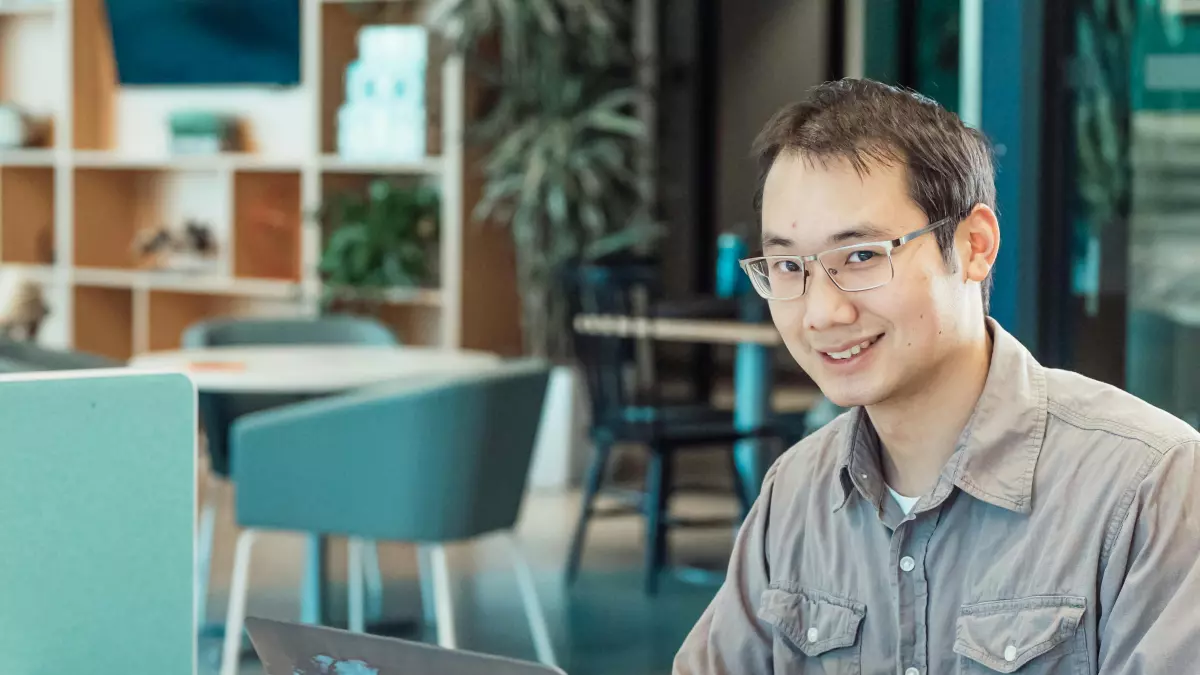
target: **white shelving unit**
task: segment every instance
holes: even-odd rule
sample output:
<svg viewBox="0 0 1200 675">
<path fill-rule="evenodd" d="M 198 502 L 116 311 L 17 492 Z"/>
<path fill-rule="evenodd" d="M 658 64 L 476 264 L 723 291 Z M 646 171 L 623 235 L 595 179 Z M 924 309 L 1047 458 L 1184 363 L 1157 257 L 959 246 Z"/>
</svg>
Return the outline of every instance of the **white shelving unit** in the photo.
<svg viewBox="0 0 1200 675">
<path fill-rule="evenodd" d="M 429 116 L 431 156 L 415 162 L 356 162 L 336 155 L 336 113 L 344 91 L 342 75 L 354 56 L 357 28 L 377 21 L 362 8 L 378 8 L 383 23 L 418 23 L 420 2 L 301 0 L 302 82 L 291 88 L 122 88 L 118 85 L 104 0 L 56 0 L 39 5 L 0 0 L 0 102 L 12 102 L 51 119 L 54 133 L 45 147 L 0 151 L 0 271 L 21 273 L 45 286 L 53 314 L 43 338 L 50 346 L 73 347 L 124 359 L 143 350 L 174 347 L 187 324 L 213 315 L 312 315 L 319 311 L 321 228 L 312 215 L 332 193 L 363 190 L 376 177 L 433 182 L 442 195 L 439 288 L 393 289 L 378 317 L 393 327 L 404 342 L 455 347 L 462 343 L 464 226 L 463 181 L 464 71 L 459 58 L 442 54 L 431 35 Z M 140 269 L 131 250 L 133 235 L 142 227 L 164 224 L 177 229 L 191 216 L 207 220 L 218 238 L 219 254 L 207 273 Z M 252 151 L 201 156 L 172 156 L 168 151 L 168 114 L 178 109 L 205 109 L 238 116 L 254 146 Z"/>
</svg>

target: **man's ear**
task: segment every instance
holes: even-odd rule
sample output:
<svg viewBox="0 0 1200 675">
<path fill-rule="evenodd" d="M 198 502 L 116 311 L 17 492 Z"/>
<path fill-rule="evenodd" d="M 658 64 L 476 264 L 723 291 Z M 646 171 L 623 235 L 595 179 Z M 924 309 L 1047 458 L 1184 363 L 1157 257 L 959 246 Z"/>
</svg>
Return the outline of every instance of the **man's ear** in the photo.
<svg viewBox="0 0 1200 675">
<path fill-rule="evenodd" d="M 978 203 L 959 225 L 956 232 L 956 248 L 959 254 L 965 279 L 981 283 L 987 278 L 994 265 L 1000 247 L 1000 233 L 998 221 L 994 211 L 986 205 Z"/>
</svg>

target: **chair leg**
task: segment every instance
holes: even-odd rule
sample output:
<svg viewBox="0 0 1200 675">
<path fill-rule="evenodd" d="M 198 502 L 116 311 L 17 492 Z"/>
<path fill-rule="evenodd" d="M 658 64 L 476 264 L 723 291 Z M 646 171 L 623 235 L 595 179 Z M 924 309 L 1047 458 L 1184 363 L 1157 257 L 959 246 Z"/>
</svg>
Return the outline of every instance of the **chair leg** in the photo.
<svg viewBox="0 0 1200 675">
<path fill-rule="evenodd" d="M 220 675 L 237 675 L 240 664 L 242 641 L 245 621 L 249 579 L 252 559 L 252 550 L 258 533 L 253 529 L 242 530 L 237 542 L 225 629 Z"/>
<path fill-rule="evenodd" d="M 202 508 L 197 531 L 196 562 L 196 576 L 194 588 L 194 607 L 196 628 L 198 632 L 202 630 L 207 620 L 207 604 L 211 570 L 212 555 L 217 507 L 217 502 L 210 496 L 206 496 Z"/>
<path fill-rule="evenodd" d="M 739 523 L 746 518 L 751 507 L 746 488 L 741 474 L 738 470 L 735 453 L 731 451 L 727 455 L 732 479 L 733 491 L 738 504 L 739 512 Z"/>
<path fill-rule="evenodd" d="M 455 649 L 457 645 L 456 627 L 454 619 L 453 597 L 445 546 L 439 543 L 430 546 L 431 571 L 437 629 L 438 646 L 448 649 Z"/>
<path fill-rule="evenodd" d="M 383 607 L 384 603 L 383 592 L 383 580 L 377 542 L 373 540 L 364 541 L 363 555 L 366 595 L 366 615 L 372 621 L 380 621 L 383 616 Z"/>
<path fill-rule="evenodd" d="M 645 541 L 645 591 L 647 595 L 656 595 L 662 569 L 665 565 L 666 553 L 666 525 L 664 521 L 667 511 L 670 488 L 671 455 L 658 449 L 652 449 L 646 476 L 646 495 L 643 506 L 646 520 Z"/>
<path fill-rule="evenodd" d="M 434 576 L 431 547 L 427 545 L 418 545 L 416 549 L 423 619 L 426 627 L 435 627 L 437 622 L 436 603 L 434 588 Z"/>
<path fill-rule="evenodd" d="M 348 537 L 347 543 L 348 628 L 350 632 L 361 633 L 365 631 L 365 619 L 364 600 L 365 592 L 364 549 L 366 545 L 362 539 L 355 537 Z"/>
<path fill-rule="evenodd" d="M 548 626 L 541 603 L 538 598 L 533 574 L 528 563 L 521 550 L 518 542 L 512 533 L 506 532 L 502 535 L 510 555 L 538 659 L 541 663 L 553 667 L 557 666 Z"/>
<path fill-rule="evenodd" d="M 601 487 L 611 451 L 611 445 L 607 443 L 596 443 L 591 462 L 586 477 L 579 516 L 570 546 L 566 568 L 566 579 L 568 584 L 573 583 L 577 577 L 588 526 L 593 512 L 595 499 Z"/>
</svg>

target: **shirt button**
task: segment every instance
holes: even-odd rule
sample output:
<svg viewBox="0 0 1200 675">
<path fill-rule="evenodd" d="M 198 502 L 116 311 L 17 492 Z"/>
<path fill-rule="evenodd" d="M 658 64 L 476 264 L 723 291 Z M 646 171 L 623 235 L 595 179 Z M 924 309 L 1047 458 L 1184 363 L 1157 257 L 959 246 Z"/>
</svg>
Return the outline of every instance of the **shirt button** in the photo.
<svg viewBox="0 0 1200 675">
<path fill-rule="evenodd" d="M 919 670 L 914 667 L 910 667 L 905 671 L 905 675 L 921 675 Z"/>
<path fill-rule="evenodd" d="M 1015 646 L 1010 645 L 1005 648 L 1004 655 L 1004 659 L 1008 662 L 1012 662 L 1016 660 L 1017 652 Z"/>
<path fill-rule="evenodd" d="M 901 570 L 905 572 L 912 572 L 915 568 L 915 561 L 912 557 L 908 556 L 904 556 L 899 562 Z"/>
<path fill-rule="evenodd" d="M 819 638 L 819 631 L 816 627 L 808 628 L 807 634 L 807 638 L 808 642 L 813 643 L 817 642 Z"/>
</svg>

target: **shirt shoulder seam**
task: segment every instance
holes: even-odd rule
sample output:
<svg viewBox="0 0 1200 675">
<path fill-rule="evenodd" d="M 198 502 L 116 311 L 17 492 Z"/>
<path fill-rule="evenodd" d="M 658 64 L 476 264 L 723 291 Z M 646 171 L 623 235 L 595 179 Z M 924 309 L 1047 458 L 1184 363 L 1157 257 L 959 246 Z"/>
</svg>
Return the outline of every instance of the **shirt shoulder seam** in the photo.
<svg viewBox="0 0 1200 675">
<path fill-rule="evenodd" d="M 1137 428 L 1112 420 L 1085 415 L 1055 400 L 1048 400 L 1047 411 L 1059 420 L 1080 430 L 1104 432 L 1140 443 L 1153 451 L 1160 457 L 1164 455 L 1172 448 L 1191 439 L 1184 436 L 1149 432 L 1141 428 Z"/>
</svg>

